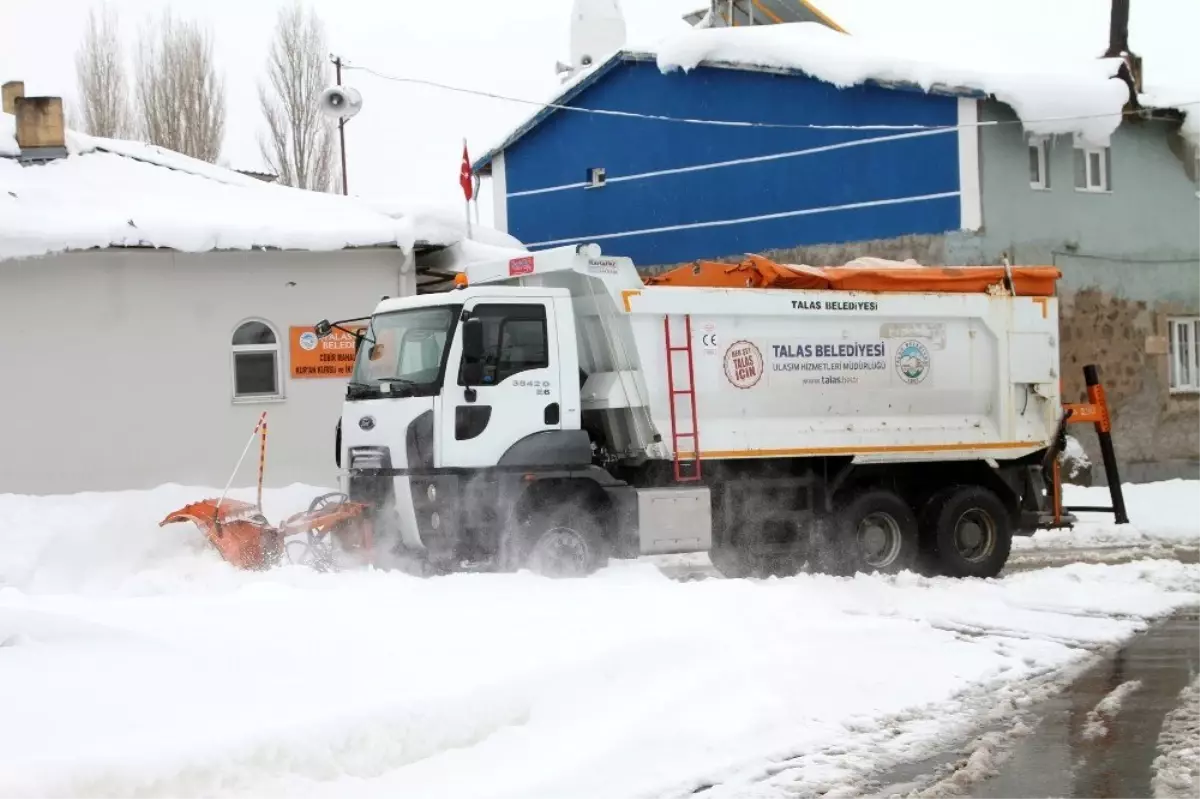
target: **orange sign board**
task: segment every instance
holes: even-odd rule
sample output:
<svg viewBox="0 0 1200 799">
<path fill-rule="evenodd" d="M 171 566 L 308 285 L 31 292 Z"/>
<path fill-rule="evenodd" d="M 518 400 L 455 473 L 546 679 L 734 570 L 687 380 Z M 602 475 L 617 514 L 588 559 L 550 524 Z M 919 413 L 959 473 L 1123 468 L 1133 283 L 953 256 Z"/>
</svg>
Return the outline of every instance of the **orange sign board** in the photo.
<svg viewBox="0 0 1200 799">
<path fill-rule="evenodd" d="M 325 378 L 346 378 L 352 373 L 355 357 L 355 336 L 335 328 L 325 339 L 318 339 L 312 326 L 292 326 L 289 330 L 290 352 L 290 371 L 292 379 Z M 366 330 L 364 325 L 346 325 L 349 330 Z"/>
</svg>

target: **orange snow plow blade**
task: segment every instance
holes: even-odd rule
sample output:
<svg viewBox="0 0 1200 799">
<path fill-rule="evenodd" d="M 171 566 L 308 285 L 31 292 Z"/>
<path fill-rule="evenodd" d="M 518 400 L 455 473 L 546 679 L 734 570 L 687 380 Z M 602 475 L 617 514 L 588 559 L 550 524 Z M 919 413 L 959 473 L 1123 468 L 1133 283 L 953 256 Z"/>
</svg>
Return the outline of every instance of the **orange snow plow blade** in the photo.
<svg viewBox="0 0 1200 799">
<path fill-rule="evenodd" d="M 167 515 L 159 525 L 188 521 L 193 522 L 216 548 L 225 560 L 240 569 L 264 569 L 276 564 L 282 555 L 284 538 L 305 533 L 310 543 L 331 537 L 336 538 L 347 549 L 371 549 L 371 528 L 365 516 L 367 505 L 343 500 L 320 505 L 333 495 L 316 499 L 309 510 L 292 515 L 277 527 L 271 525 L 256 504 L 230 499 L 208 499 L 190 504 Z"/>
<path fill-rule="evenodd" d="M 273 560 L 272 554 L 277 553 L 281 539 L 279 532 L 270 526 L 255 504 L 229 499 L 221 502 L 217 499 L 207 499 L 186 506 L 169 514 L 159 525 L 178 522 L 191 521 L 197 525 L 208 540 L 214 545 L 226 561 L 240 569 L 262 569 Z"/>
</svg>

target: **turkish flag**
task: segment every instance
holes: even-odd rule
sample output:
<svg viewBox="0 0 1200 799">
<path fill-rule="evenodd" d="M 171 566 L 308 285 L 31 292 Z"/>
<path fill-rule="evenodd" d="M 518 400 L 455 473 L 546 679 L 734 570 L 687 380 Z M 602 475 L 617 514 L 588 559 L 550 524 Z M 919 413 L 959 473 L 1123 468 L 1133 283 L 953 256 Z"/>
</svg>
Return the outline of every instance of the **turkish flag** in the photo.
<svg viewBox="0 0 1200 799">
<path fill-rule="evenodd" d="M 464 139 L 463 152 L 463 158 L 460 173 L 460 185 L 462 188 L 466 199 L 469 203 L 473 197 L 473 190 L 471 166 L 468 155 L 466 142 Z"/>
</svg>

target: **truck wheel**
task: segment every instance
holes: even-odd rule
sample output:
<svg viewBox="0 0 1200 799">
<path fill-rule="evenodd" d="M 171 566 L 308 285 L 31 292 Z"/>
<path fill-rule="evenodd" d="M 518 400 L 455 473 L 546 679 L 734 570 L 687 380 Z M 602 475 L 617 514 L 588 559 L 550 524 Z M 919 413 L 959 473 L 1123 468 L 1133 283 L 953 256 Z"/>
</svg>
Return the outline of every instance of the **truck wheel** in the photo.
<svg viewBox="0 0 1200 799">
<path fill-rule="evenodd" d="M 601 527 L 593 515 L 577 508 L 536 511 L 522 527 L 515 544 L 520 550 L 514 554 L 519 564 L 539 575 L 550 577 L 581 577 L 589 575 L 607 563 L 608 551 Z"/>
<path fill-rule="evenodd" d="M 942 567 L 938 558 L 937 545 L 937 521 L 943 507 L 948 499 L 961 489 L 961 485 L 951 485 L 939 489 L 922 504 L 917 513 L 919 542 L 919 552 L 915 568 L 924 576 L 942 576 Z"/>
<path fill-rule="evenodd" d="M 935 536 L 937 558 L 943 574 L 954 577 L 993 578 L 1002 570 L 1010 553 L 1012 541 L 1011 519 L 1006 507 L 994 492 L 981 486 L 962 486 L 943 501 L 936 515 Z"/>
<path fill-rule="evenodd" d="M 914 567 L 919 551 L 919 538 L 916 518 L 906 502 L 892 491 L 874 488 L 854 497 L 838 512 L 837 569 L 841 574 L 853 574 L 857 572 L 894 574 Z"/>
</svg>

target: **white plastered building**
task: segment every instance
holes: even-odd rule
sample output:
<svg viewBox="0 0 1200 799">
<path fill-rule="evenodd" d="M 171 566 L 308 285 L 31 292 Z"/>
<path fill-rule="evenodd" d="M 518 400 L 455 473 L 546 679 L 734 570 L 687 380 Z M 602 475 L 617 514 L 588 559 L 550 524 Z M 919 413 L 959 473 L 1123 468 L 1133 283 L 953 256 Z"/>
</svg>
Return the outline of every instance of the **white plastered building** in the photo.
<svg viewBox="0 0 1200 799">
<path fill-rule="evenodd" d="M 464 223 L 441 213 L 394 209 L 351 198 L 287 188 L 141 143 L 97 139 L 63 129 L 59 98 L 24 98 L 8 84 L 0 120 L 0 317 L 5 327 L 0 385 L 0 492 L 41 494 L 145 488 L 167 483 L 223 487 L 262 412 L 268 412 L 266 484 L 335 485 L 334 434 L 347 379 L 344 374 L 321 374 L 312 336 L 302 336 L 317 320 L 367 316 L 381 297 L 410 295 L 432 278 L 421 265 L 426 256 L 444 273 L 466 249 L 521 246 L 503 234 L 481 229 L 464 242 Z M 258 450 L 244 464 L 234 485 L 254 483 Z"/>
</svg>

